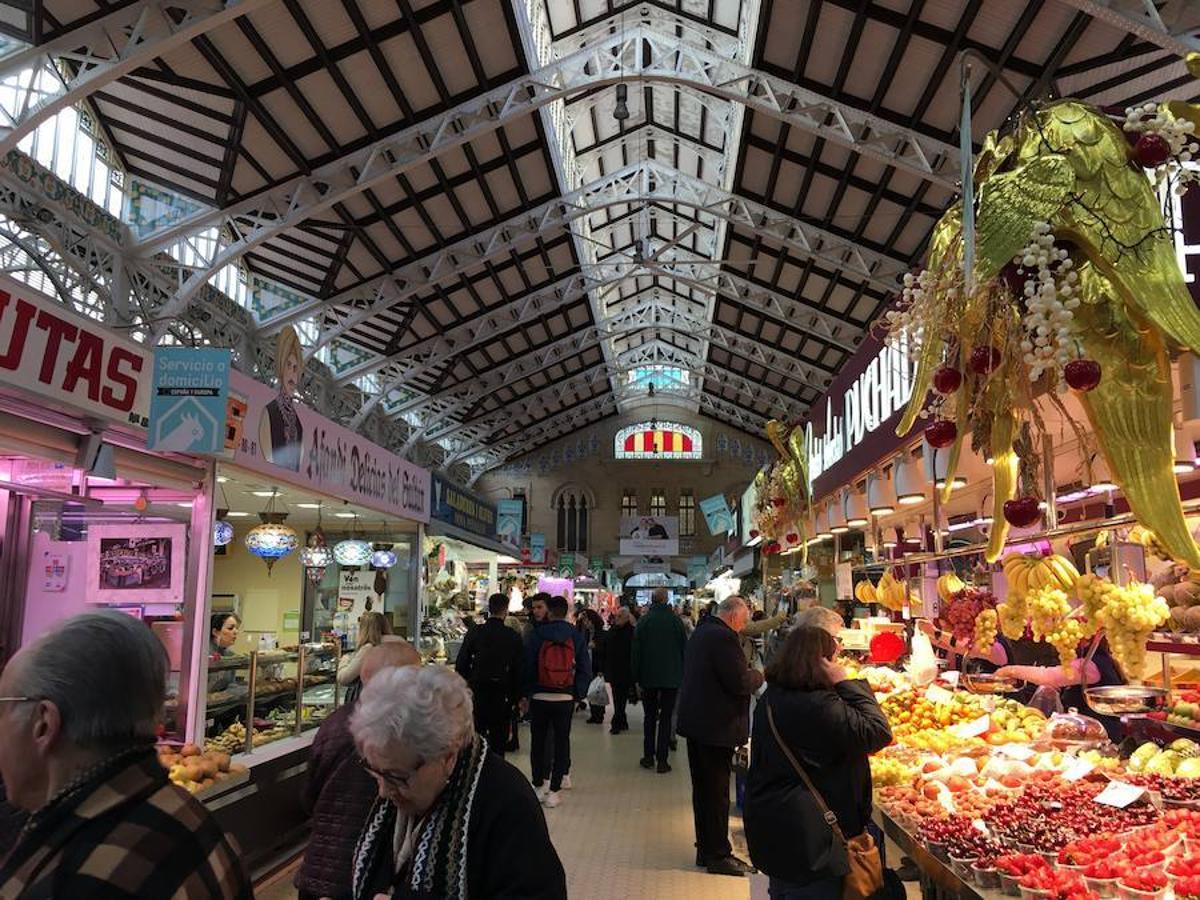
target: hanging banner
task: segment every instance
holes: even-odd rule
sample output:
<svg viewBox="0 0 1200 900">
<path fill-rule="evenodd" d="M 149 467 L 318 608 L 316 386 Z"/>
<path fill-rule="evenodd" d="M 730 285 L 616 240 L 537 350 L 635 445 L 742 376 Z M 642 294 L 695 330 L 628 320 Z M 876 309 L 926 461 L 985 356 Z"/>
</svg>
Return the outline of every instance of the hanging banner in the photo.
<svg viewBox="0 0 1200 900">
<path fill-rule="evenodd" d="M 496 531 L 498 539 L 505 543 L 515 546 L 520 546 L 520 538 L 523 532 L 523 502 L 519 499 L 500 499 L 496 505 Z"/>
<path fill-rule="evenodd" d="M 544 564 L 546 561 L 546 539 L 544 533 L 531 533 L 529 536 L 529 548 L 530 550 L 529 561 L 535 564 Z"/>
<path fill-rule="evenodd" d="M 232 352 L 226 349 L 174 347 L 158 347 L 153 353 L 153 391 L 150 403 L 147 449 L 202 454 L 223 453 L 225 448 L 225 427 L 231 367 Z"/>
<path fill-rule="evenodd" d="M 735 530 L 734 519 L 724 495 L 720 494 L 700 500 L 700 507 L 705 519 L 709 531 L 711 535 L 725 534 Z"/>
<path fill-rule="evenodd" d="M 678 517 L 658 516 L 621 517 L 619 548 L 620 553 L 626 555 L 640 555 L 673 556 L 679 554 Z"/>
<path fill-rule="evenodd" d="M 434 474 L 432 478 L 433 499 L 431 509 L 431 517 L 479 535 L 489 538 L 495 537 L 497 516 L 495 507 L 449 481 L 440 475 Z"/>
<path fill-rule="evenodd" d="M 0 382 L 25 391 L 44 407 L 60 403 L 100 418 L 142 428 L 148 424 L 151 393 L 152 361 L 151 352 L 141 345 L 114 334 L 94 321 L 72 312 L 64 305 L 7 276 L 0 275 Z"/>
<path fill-rule="evenodd" d="M 576 557 L 574 553 L 564 553 L 560 555 L 557 569 L 560 577 L 569 578 L 575 576 L 575 567 Z"/>
<path fill-rule="evenodd" d="M 687 570 L 687 574 L 689 581 L 694 588 L 702 587 L 707 582 L 707 576 L 708 558 L 705 556 L 694 556 L 689 558 Z"/>
</svg>

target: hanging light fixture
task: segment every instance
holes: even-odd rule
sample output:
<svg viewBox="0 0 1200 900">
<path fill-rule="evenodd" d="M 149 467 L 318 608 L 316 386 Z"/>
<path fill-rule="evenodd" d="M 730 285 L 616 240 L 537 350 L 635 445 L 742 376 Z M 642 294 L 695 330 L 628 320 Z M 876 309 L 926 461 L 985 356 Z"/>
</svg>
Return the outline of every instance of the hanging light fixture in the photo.
<svg viewBox="0 0 1200 900">
<path fill-rule="evenodd" d="M 301 561 L 306 570 L 309 580 L 314 584 L 318 584 L 323 580 L 327 567 L 334 562 L 333 554 L 328 545 L 322 525 L 322 508 L 318 504 L 318 522 L 314 531 L 310 533 L 305 547 L 301 552 Z"/>
<path fill-rule="evenodd" d="M 919 465 L 915 457 L 905 451 L 895 469 L 895 486 L 898 503 L 902 506 L 921 504 L 926 501 L 926 483 Z"/>
<path fill-rule="evenodd" d="M 1175 457 L 1173 468 L 1174 474 L 1187 474 L 1195 471 L 1197 462 L 1197 455 L 1194 441 L 1184 427 L 1175 430 Z"/>
<path fill-rule="evenodd" d="M 225 505 L 217 510 L 216 519 L 214 523 L 213 539 L 215 547 L 226 546 L 231 543 L 234 537 L 234 530 L 232 525 L 225 520 L 229 511 L 227 498 L 222 484 L 218 479 L 218 487 Z"/>
<path fill-rule="evenodd" d="M 828 539 L 833 537 L 833 533 L 830 527 L 830 510 L 829 503 L 825 503 L 816 514 L 816 533 L 819 539 L 823 540 Z"/>
<path fill-rule="evenodd" d="M 845 495 L 841 492 L 837 492 L 831 502 L 829 516 L 829 529 L 834 535 L 839 534 L 846 533 L 850 530 L 847 521 L 845 506 Z"/>
<path fill-rule="evenodd" d="M 870 523 L 866 494 L 861 490 L 852 488 L 847 491 L 845 507 L 846 517 L 846 524 L 851 528 L 862 528 Z"/>
<path fill-rule="evenodd" d="M 398 561 L 398 555 L 392 550 L 393 545 L 389 543 L 377 543 L 373 545 L 373 551 L 370 558 L 370 564 L 373 568 L 380 569 L 389 569 L 395 566 Z"/>
<path fill-rule="evenodd" d="M 614 119 L 618 122 L 622 122 L 630 118 L 630 112 L 627 105 L 628 93 L 627 83 L 621 82 L 616 85 L 616 102 L 612 114 Z"/>
<path fill-rule="evenodd" d="M 299 541 L 296 531 L 284 523 L 288 513 L 275 511 L 276 492 L 274 490 L 265 510 L 259 514 L 261 522 L 249 531 L 244 540 L 246 548 L 253 554 L 264 560 L 270 573 L 275 561 L 296 551 Z"/>
<path fill-rule="evenodd" d="M 338 542 L 333 548 L 334 559 L 340 565 L 346 567 L 365 566 L 371 561 L 372 548 L 370 543 L 358 537 L 358 522 L 357 515 L 354 515 L 353 537 Z"/>
<path fill-rule="evenodd" d="M 867 478 L 867 505 L 870 513 L 875 516 L 889 515 L 895 511 L 896 503 L 895 489 L 892 481 L 883 470 L 870 472 Z"/>
</svg>

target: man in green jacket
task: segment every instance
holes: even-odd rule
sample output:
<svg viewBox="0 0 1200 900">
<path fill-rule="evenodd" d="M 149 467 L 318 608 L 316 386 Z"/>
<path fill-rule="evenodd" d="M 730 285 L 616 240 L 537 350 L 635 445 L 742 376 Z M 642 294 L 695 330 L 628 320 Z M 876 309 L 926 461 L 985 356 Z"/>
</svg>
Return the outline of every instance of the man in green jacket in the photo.
<svg viewBox="0 0 1200 900">
<path fill-rule="evenodd" d="M 632 644 L 632 668 L 634 678 L 641 690 L 644 713 L 644 751 L 640 764 L 647 769 L 657 766 L 658 774 L 671 771 L 668 759 L 673 713 L 677 692 L 682 681 L 684 653 L 687 637 L 683 624 L 668 604 L 668 592 L 664 587 L 654 591 L 650 608 L 637 623 Z"/>
</svg>

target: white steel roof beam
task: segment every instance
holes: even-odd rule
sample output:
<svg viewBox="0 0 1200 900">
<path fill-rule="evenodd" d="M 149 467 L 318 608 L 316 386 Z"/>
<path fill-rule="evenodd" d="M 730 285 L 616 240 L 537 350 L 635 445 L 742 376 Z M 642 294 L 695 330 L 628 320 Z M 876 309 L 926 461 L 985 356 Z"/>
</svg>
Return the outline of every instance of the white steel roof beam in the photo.
<svg viewBox="0 0 1200 900">
<path fill-rule="evenodd" d="M 1195 0 L 1058 0 L 1061 2 L 1113 27 L 1121 32 L 1131 34 L 1181 57 L 1193 52 L 1200 52 L 1200 21 L 1196 15 Z M 1184 18 L 1190 14 L 1190 20 Z"/>
<path fill-rule="evenodd" d="M 266 0 L 141 0 L 113 11 L 44 45 L 30 47 L 0 61 L 0 81 L 17 94 L 12 106 L 0 106 L 0 158 L 45 120 L 120 78 L 200 36 L 235 19 L 276 2 Z M 65 79 L 58 65 L 63 61 L 73 64 L 74 74 Z M 174 10 L 184 14 L 177 22 Z"/>
<path fill-rule="evenodd" d="M 318 170 L 223 210 L 206 211 L 179 221 L 138 245 L 143 256 L 165 248 L 199 230 L 217 227 L 236 237 L 208 257 L 159 313 L 167 318 L 178 314 L 213 275 L 248 251 L 347 200 L 388 181 L 447 150 L 466 143 L 540 107 L 585 89 L 626 81 L 681 84 L 743 104 L 886 164 L 902 167 L 951 190 L 957 190 L 958 150 L 948 144 L 899 126 L 679 40 L 677 36 L 639 28 L 609 38 L 476 98 L 433 120 L 419 124 L 344 157 Z"/>
</svg>

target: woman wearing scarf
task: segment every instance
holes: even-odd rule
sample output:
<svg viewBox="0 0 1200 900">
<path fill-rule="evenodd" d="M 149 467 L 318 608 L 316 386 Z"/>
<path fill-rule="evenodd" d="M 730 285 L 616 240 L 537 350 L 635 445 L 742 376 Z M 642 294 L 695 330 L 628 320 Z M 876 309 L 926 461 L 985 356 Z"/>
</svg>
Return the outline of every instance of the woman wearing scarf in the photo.
<svg viewBox="0 0 1200 900">
<path fill-rule="evenodd" d="M 379 673 L 364 688 L 349 724 L 365 768 L 375 779 L 379 793 L 357 845 L 353 871 L 353 887 L 355 900 L 374 900 L 379 896 L 399 898 L 482 898 L 519 897 L 531 900 L 561 900 L 567 896 L 564 871 L 549 837 L 542 809 L 528 781 L 517 769 L 489 751 L 486 740 L 474 732 L 471 694 L 466 682 L 451 669 L 433 667 L 393 669 Z"/>
</svg>

